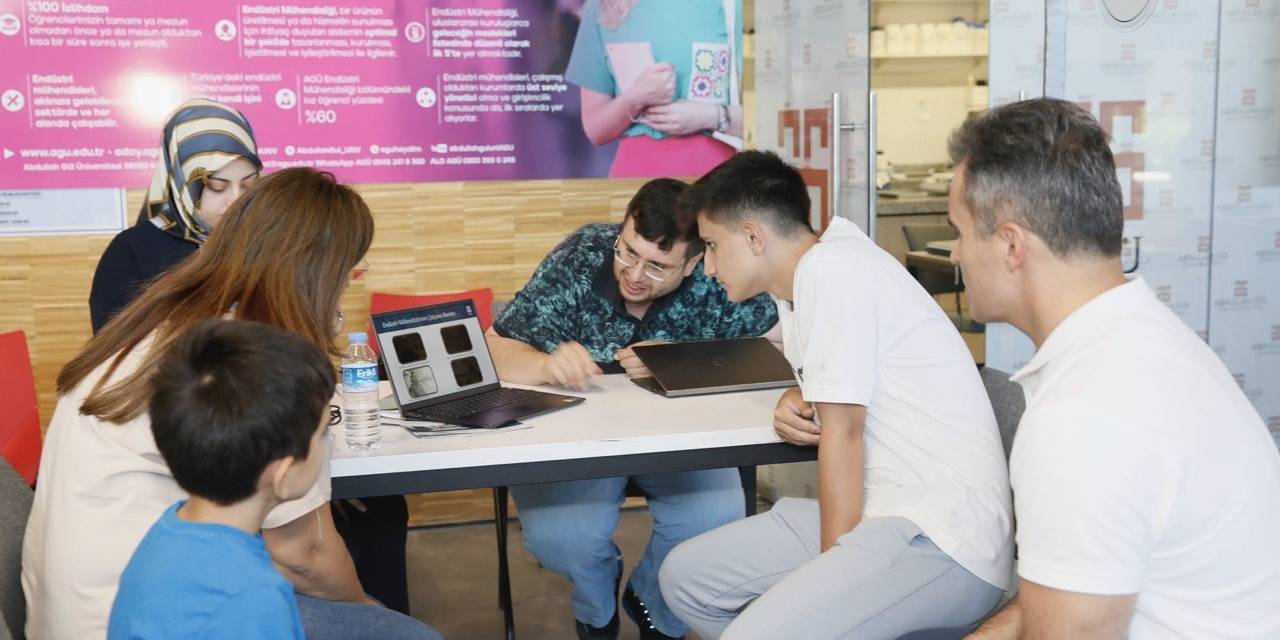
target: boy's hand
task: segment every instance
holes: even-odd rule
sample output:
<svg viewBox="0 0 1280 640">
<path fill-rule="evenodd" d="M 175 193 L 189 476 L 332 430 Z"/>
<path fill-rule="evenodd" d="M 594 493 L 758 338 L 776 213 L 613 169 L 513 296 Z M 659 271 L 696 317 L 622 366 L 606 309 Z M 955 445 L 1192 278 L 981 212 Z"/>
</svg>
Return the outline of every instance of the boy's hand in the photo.
<svg viewBox="0 0 1280 640">
<path fill-rule="evenodd" d="M 804 401 L 799 387 L 791 387 L 781 396 L 775 409 L 773 427 L 781 439 L 790 443 L 803 446 L 814 446 L 818 445 L 821 428 L 814 420 L 816 414 L 812 406 Z"/>
</svg>

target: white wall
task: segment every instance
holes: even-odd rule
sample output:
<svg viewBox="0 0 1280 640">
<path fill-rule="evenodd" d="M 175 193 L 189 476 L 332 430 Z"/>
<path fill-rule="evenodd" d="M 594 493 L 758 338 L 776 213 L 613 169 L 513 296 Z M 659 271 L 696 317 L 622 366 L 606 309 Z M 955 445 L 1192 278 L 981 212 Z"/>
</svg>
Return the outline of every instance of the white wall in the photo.
<svg viewBox="0 0 1280 640">
<path fill-rule="evenodd" d="M 878 108 L 877 145 L 894 165 L 945 163 L 949 161 L 946 146 L 950 132 L 963 122 L 971 92 L 968 87 L 922 87 L 918 88 L 877 88 Z"/>
</svg>

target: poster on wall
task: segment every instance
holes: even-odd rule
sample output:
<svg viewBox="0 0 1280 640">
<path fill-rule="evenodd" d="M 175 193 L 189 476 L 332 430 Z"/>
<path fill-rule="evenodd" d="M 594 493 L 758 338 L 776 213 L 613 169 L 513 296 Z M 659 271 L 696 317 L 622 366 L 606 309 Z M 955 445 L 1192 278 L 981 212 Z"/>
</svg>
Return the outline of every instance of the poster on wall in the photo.
<svg viewBox="0 0 1280 640">
<path fill-rule="evenodd" d="M 1280 41 L 1274 37 L 1280 30 L 1280 3 L 1263 3 L 1246 0 L 1223 0 L 1222 7 L 1216 131 L 1212 239 L 1213 262 L 1210 281 L 1209 342 L 1263 418 L 1280 446 L 1280 125 Z"/>
<path fill-rule="evenodd" d="M 1043 96 L 1045 50 L 1044 29 L 1045 5 L 1039 2 L 1019 2 L 1015 0 L 991 0 L 989 10 L 989 104 L 994 107 L 1023 99 Z"/>
<path fill-rule="evenodd" d="M 821 231 L 834 215 L 828 194 L 833 183 L 831 172 L 837 170 L 841 194 L 838 214 L 868 230 L 867 134 L 869 78 L 869 8 L 867 0 L 755 0 L 755 70 L 757 147 L 774 152 L 799 169 L 806 182 L 812 202 L 810 224 Z M 764 492 L 775 500 L 783 496 L 816 497 L 816 463 L 761 466 L 759 476 Z M 845 123 L 864 125 L 861 130 L 842 133 L 840 159 L 834 159 L 830 143 L 831 127 Z M 842 111 L 840 122 L 831 122 L 832 92 L 841 93 Z"/>
<path fill-rule="evenodd" d="M 869 89 L 869 8 L 867 0 L 826 0 L 815 2 L 784 0 L 756 0 L 755 84 L 756 82 L 758 147 L 775 152 L 799 168 L 809 186 L 813 205 L 811 222 L 815 229 L 823 229 L 833 214 L 828 193 L 834 183 L 831 173 L 837 171 L 841 194 L 838 213 L 866 230 L 868 210 L 867 97 Z M 842 158 L 834 159 L 830 143 L 830 128 L 842 124 L 862 125 L 861 130 L 844 132 L 841 139 Z M 832 92 L 840 92 L 843 112 L 838 123 L 831 122 Z"/>
<path fill-rule="evenodd" d="M 126 226 L 125 193 L 123 189 L 60 189 L 56 190 L 0 190 L 0 237 L 81 233 L 113 233 Z"/>
<path fill-rule="evenodd" d="M 302 164 L 331 171 L 342 180 L 356 183 L 623 176 L 698 175 L 732 154 L 741 134 L 741 0 L 361 0 L 354 2 L 291 0 L 168 2 L 157 0 L 0 0 L 0 130 L 0 190 L 146 186 L 156 160 L 162 122 L 174 107 L 188 98 L 205 97 L 241 110 L 252 124 L 266 170 Z"/>
<path fill-rule="evenodd" d="M 1041 24 L 997 13 L 993 4 L 993 29 L 1002 23 L 1023 33 L 993 32 L 993 53 L 998 39 L 1046 53 L 1044 75 L 1048 94 L 1070 100 L 1090 110 L 1110 135 L 1124 202 L 1126 267 L 1144 278 L 1158 298 L 1212 346 L 1280 442 L 1280 257 L 1280 108 L 1280 44 L 1273 36 L 1280 28 L 1280 6 L 1251 0 L 1225 0 L 1213 3 L 1157 2 L 1111 2 L 1107 0 L 1046 0 Z M 1008 325 L 990 325 L 987 334 L 987 363 L 1014 372 L 1032 357 L 1032 342 Z M 992 102 L 1007 102 L 1030 79 L 1013 56 L 992 59 Z"/>
<path fill-rule="evenodd" d="M 990 0 L 989 106 L 995 107 L 1020 100 L 1044 96 L 1045 70 L 1045 27 L 1050 4 L 1060 13 L 1062 0 L 1047 0 L 1043 2 L 1018 2 L 1014 0 Z M 1034 345 L 1026 335 L 1010 325 L 1002 323 L 987 323 L 985 334 L 985 360 L 987 366 L 1009 373 L 1016 372 L 1028 363 L 1034 352 Z"/>
<path fill-rule="evenodd" d="M 1047 1 L 1041 14 L 1045 22 L 1024 21 L 1021 39 L 1010 34 L 995 37 L 1031 44 L 1038 37 L 1037 53 L 1043 52 L 1047 94 L 1071 101 L 1090 111 L 1109 134 L 1124 202 L 1125 234 L 1124 262 L 1127 269 L 1144 277 L 1153 290 L 1190 328 L 1207 337 L 1208 241 L 1211 202 L 1217 7 L 1200 3 L 1138 3 L 1147 9 L 1126 23 L 1115 19 L 1104 0 Z M 988 343 L 988 362 L 1002 369 L 1016 370 L 1029 360 L 1033 349 L 1030 341 L 1001 326 Z M 1008 96 L 1025 87 L 1014 84 L 1025 75 L 1016 69 L 996 69 L 1018 64 L 1012 57 L 992 63 L 992 96 Z M 1184 46 L 1189 42 L 1201 43 L 1196 47 Z"/>
</svg>

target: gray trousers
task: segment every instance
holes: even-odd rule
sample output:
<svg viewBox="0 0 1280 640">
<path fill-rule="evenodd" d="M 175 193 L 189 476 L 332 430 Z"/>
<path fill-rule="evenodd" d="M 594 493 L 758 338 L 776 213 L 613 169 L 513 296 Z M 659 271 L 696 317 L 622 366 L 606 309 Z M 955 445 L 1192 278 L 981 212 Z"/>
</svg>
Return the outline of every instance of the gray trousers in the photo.
<svg viewBox="0 0 1280 640">
<path fill-rule="evenodd" d="M 677 546 L 667 557 L 660 571 L 660 587 L 670 609 L 704 640 L 801 638 L 812 640 L 843 638 L 894 638 L 916 630 L 970 625 L 982 619 L 1000 602 L 1003 591 L 974 576 L 941 551 L 908 519 L 893 517 L 864 519 L 825 553 L 820 553 L 820 526 L 817 500 L 781 499 L 770 512 L 728 524 Z"/>
</svg>

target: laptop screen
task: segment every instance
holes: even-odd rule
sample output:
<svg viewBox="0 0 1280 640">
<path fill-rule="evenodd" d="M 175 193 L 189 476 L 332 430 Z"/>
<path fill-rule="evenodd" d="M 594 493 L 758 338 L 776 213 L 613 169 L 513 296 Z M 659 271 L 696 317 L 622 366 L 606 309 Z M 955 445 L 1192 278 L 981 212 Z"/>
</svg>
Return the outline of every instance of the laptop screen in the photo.
<svg viewBox="0 0 1280 640">
<path fill-rule="evenodd" d="M 496 384 L 498 380 L 475 310 L 474 302 L 467 300 L 374 315 L 372 320 L 387 374 L 401 407 L 438 401 Z"/>
</svg>

